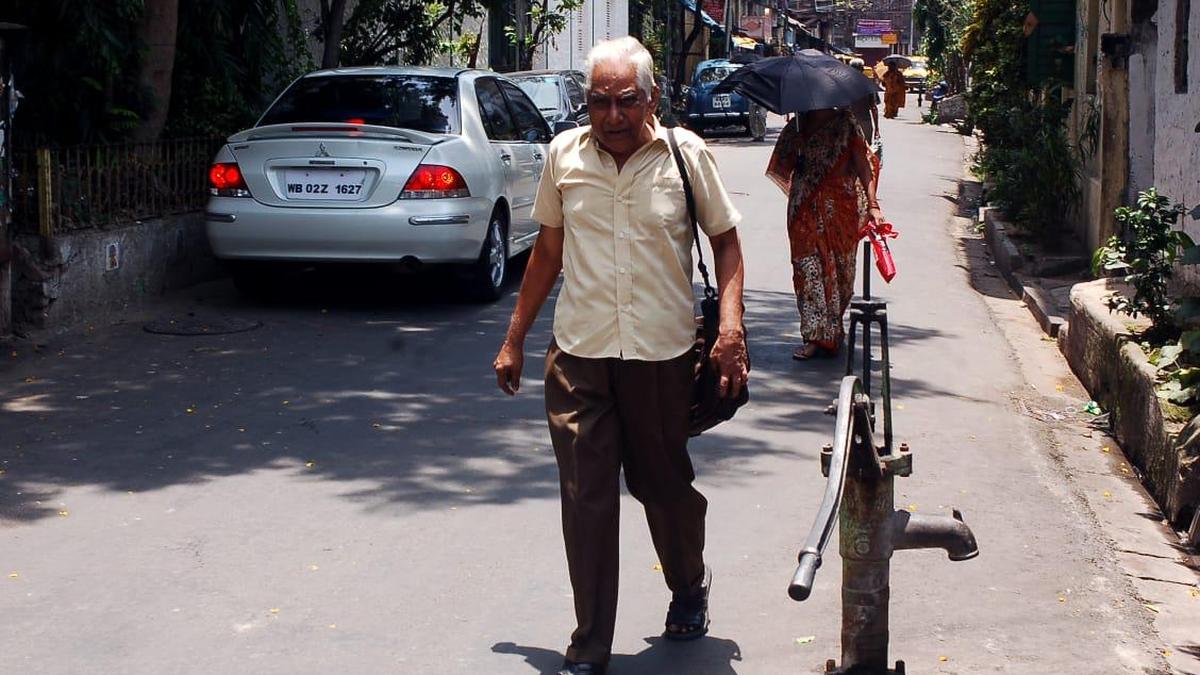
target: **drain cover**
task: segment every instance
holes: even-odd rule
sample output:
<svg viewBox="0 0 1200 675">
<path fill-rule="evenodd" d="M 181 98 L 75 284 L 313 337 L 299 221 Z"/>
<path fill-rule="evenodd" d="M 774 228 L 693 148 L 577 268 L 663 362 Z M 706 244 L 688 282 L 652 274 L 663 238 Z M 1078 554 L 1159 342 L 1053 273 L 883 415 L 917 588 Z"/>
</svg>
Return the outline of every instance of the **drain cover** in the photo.
<svg viewBox="0 0 1200 675">
<path fill-rule="evenodd" d="M 148 323 L 143 326 L 145 331 L 156 334 L 190 336 L 227 334 L 244 332 L 256 329 L 262 326 L 262 321 L 222 316 L 196 316 L 190 314 L 184 317 L 176 318 L 163 318 Z"/>
</svg>

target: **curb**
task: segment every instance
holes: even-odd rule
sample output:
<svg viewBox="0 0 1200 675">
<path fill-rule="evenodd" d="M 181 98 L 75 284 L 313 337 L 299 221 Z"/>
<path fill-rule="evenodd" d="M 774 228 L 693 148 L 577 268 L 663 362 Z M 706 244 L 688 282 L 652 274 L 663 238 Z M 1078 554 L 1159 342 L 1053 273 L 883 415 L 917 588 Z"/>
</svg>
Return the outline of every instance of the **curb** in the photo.
<svg viewBox="0 0 1200 675">
<path fill-rule="evenodd" d="M 1196 420 L 1190 425 L 1166 419 L 1164 405 L 1157 395 L 1157 371 L 1140 347 L 1130 341 L 1130 318 L 1109 312 L 1102 301 L 1120 285 L 1108 278 L 1074 285 L 1070 298 L 1071 324 L 1059 345 L 1070 367 L 1094 399 L 1111 414 L 1110 424 L 1125 453 L 1142 474 L 1142 482 L 1169 520 L 1182 530 L 1188 530 L 1192 511 L 1200 512 L 1200 471 L 1189 460 L 1196 452 Z"/>
<path fill-rule="evenodd" d="M 985 239 L 992 254 L 996 267 L 1011 289 L 1025 304 L 1042 329 L 1049 337 L 1058 338 L 1067 323 L 1066 319 L 1058 313 L 1057 305 L 1052 297 L 1040 286 L 1019 273 L 1025 266 L 1025 258 L 1006 233 L 1011 224 L 1003 220 L 1003 213 L 995 207 L 981 207 L 979 219 L 984 223 Z"/>
</svg>

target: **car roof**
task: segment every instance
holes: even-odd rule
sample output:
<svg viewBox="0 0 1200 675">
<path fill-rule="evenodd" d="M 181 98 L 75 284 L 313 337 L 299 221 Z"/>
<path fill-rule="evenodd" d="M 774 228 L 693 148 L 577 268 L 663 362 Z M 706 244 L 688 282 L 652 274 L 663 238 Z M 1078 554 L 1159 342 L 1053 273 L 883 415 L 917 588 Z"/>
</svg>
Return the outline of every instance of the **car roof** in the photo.
<svg viewBox="0 0 1200 675">
<path fill-rule="evenodd" d="M 506 76 L 515 79 L 519 79 L 523 77 L 558 75 L 570 73 L 577 73 L 582 75 L 582 72 L 574 69 L 539 69 L 537 70 L 529 70 L 506 73 Z"/>
<path fill-rule="evenodd" d="M 319 77 L 369 75 L 383 76 L 396 75 L 413 75 L 454 78 L 464 73 L 486 74 L 486 71 L 461 68 L 421 66 L 367 66 L 363 67 L 347 67 L 314 71 L 306 74 L 304 78 Z"/>
<path fill-rule="evenodd" d="M 734 63 L 727 59 L 710 59 L 699 63 L 696 67 L 697 71 L 714 67 L 724 66 L 741 67 L 742 64 Z"/>
</svg>

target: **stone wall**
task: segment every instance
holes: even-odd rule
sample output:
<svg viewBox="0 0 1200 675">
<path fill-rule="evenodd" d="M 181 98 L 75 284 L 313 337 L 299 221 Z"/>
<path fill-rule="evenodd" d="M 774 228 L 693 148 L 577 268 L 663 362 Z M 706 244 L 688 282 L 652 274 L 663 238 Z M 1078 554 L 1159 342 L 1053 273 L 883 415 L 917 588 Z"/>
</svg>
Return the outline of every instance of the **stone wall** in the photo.
<svg viewBox="0 0 1200 675">
<path fill-rule="evenodd" d="M 13 309 L 18 330 L 62 331 L 84 323 L 111 320 L 119 312 L 167 292 L 218 277 L 220 268 L 209 247 L 204 229 L 203 214 L 195 213 L 145 221 L 120 228 L 62 234 L 46 244 L 33 235 L 18 238 L 19 255 L 14 261 Z"/>
<path fill-rule="evenodd" d="M 1186 93 L 1175 93 L 1175 49 L 1177 0 L 1159 0 L 1156 14 L 1158 51 L 1155 113 L 1157 118 L 1154 157 L 1154 178 L 1159 191 L 1174 201 L 1183 203 L 1190 214 L 1184 218 L 1183 227 L 1192 237 L 1200 240 L 1200 179 L 1196 170 L 1200 165 L 1200 132 L 1196 131 L 1200 123 L 1200 0 L 1190 1 L 1188 88 Z"/>
<path fill-rule="evenodd" d="M 1145 328 L 1148 323 L 1110 312 L 1104 304 L 1104 299 L 1119 287 L 1114 281 L 1102 279 L 1075 285 L 1071 291 L 1068 329 L 1060 333 L 1060 346 L 1074 372 L 1091 395 L 1111 416 L 1111 427 L 1131 463 L 1138 468 L 1148 491 L 1163 509 L 1166 516 L 1182 528 L 1186 528 L 1188 519 L 1200 504 L 1200 466 L 1196 431 L 1180 435 L 1184 424 L 1165 419 L 1162 401 L 1157 396 L 1156 368 L 1148 362 L 1141 348 L 1131 340 L 1131 328 Z"/>
</svg>

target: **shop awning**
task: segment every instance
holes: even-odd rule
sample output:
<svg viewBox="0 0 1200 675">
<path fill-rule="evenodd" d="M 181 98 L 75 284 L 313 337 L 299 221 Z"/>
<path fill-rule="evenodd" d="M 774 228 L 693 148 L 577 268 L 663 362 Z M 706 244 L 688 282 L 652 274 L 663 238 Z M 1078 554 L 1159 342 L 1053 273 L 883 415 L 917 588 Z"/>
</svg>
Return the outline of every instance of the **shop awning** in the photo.
<svg viewBox="0 0 1200 675">
<path fill-rule="evenodd" d="M 703 22 L 711 29 L 715 31 L 723 31 L 724 27 L 722 23 L 714 19 L 701 9 L 700 13 Z M 679 0 L 680 4 L 686 8 L 690 12 L 694 13 L 696 9 L 696 0 Z"/>
<path fill-rule="evenodd" d="M 743 49 L 755 50 L 759 43 L 755 40 L 751 38 L 736 35 L 732 37 L 732 41 L 735 47 Z"/>
</svg>

